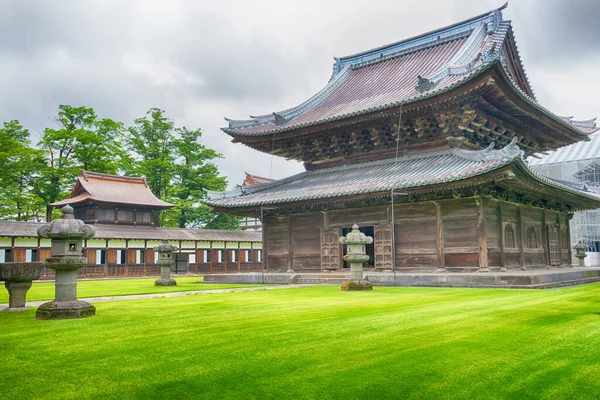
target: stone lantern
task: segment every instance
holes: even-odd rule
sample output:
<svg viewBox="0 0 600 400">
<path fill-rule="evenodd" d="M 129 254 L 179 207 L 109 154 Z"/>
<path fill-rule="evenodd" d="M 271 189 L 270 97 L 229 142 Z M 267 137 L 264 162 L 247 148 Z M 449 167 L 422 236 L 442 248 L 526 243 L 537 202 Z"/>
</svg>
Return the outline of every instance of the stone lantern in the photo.
<svg viewBox="0 0 600 400">
<path fill-rule="evenodd" d="M 347 235 L 339 238 L 340 243 L 347 246 L 347 253 L 343 259 L 351 264 L 351 279 L 342 284 L 342 291 L 365 290 L 372 290 L 372 285 L 363 279 L 363 263 L 369 260 L 369 257 L 366 253 L 366 245 L 373 243 L 373 238 L 365 235 L 359 231 L 359 226 L 355 224 Z"/>
<path fill-rule="evenodd" d="M 95 307 L 86 302 L 77 299 L 77 270 L 83 268 L 87 262 L 87 258 L 82 256 L 82 240 L 95 236 L 94 228 L 80 220 L 74 218 L 72 206 L 66 205 L 62 210 L 62 218 L 55 220 L 48 224 L 42 225 L 38 230 L 38 236 L 51 239 L 51 257 L 46 260 L 46 267 L 55 270 L 55 300 L 40 305 L 36 313 L 36 319 L 66 319 L 87 317 L 95 315 Z"/>
<path fill-rule="evenodd" d="M 577 244 L 573 247 L 576 251 L 575 257 L 577 257 L 579 261 L 579 267 L 585 267 L 585 257 L 587 257 L 586 251 L 587 247 L 585 244 L 584 245 L 580 239 Z"/>
<path fill-rule="evenodd" d="M 171 271 L 174 264 L 173 253 L 178 248 L 170 244 L 164 239 L 161 244 L 155 247 L 154 246 L 154 251 L 158 253 L 158 258 L 157 263 L 160 267 L 161 271 L 161 278 L 155 281 L 155 286 L 173 286 L 177 285 L 176 281 L 171 278 Z"/>
</svg>

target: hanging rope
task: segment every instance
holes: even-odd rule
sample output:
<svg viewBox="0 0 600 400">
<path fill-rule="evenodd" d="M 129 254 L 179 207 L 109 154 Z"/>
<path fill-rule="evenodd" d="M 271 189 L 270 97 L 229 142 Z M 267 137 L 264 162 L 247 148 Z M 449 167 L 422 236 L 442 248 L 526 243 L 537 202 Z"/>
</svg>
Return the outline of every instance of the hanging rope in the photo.
<svg viewBox="0 0 600 400">
<path fill-rule="evenodd" d="M 402 109 L 403 101 L 401 101 L 400 104 L 399 116 L 396 139 L 397 143 L 396 145 L 395 162 L 394 167 L 395 167 L 398 161 L 399 148 L 400 136 L 401 125 L 402 117 Z"/>
</svg>

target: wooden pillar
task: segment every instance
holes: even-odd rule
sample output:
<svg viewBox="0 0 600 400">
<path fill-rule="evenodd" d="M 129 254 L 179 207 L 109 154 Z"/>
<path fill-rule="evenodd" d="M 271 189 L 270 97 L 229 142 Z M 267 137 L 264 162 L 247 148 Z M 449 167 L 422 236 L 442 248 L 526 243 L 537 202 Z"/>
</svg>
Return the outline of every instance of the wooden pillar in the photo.
<svg viewBox="0 0 600 400">
<path fill-rule="evenodd" d="M 503 230 L 502 209 L 501 202 L 498 202 L 496 212 L 498 227 L 499 246 L 500 258 L 500 264 L 501 270 L 506 270 L 505 253 L 504 233 Z"/>
<path fill-rule="evenodd" d="M 573 260 L 572 256 L 572 252 L 570 226 L 570 222 L 573 217 L 573 216 L 572 212 L 571 214 L 566 214 L 565 218 L 566 226 L 566 232 L 568 248 L 568 266 L 572 266 L 572 260 Z"/>
<path fill-rule="evenodd" d="M 241 254 L 240 245 L 240 241 L 238 241 L 237 244 L 237 256 L 238 272 L 241 272 Z"/>
<path fill-rule="evenodd" d="M 209 248 L 209 259 L 210 257 L 209 264 L 209 272 L 212 273 L 213 271 L 213 262 L 214 256 L 212 246 L 213 248 L 213 242 L 212 240 L 208 243 L 210 243 Z"/>
<path fill-rule="evenodd" d="M 267 228 L 267 224 L 265 223 L 264 212 L 263 212 L 261 224 L 262 226 L 262 240 L 263 238 L 261 251 L 262 255 L 262 269 L 267 271 L 268 267 L 268 261 L 267 263 L 268 255 L 268 247 L 267 243 L 268 239 Z"/>
<path fill-rule="evenodd" d="M 477 198 L 475 199 L 477 210 L 477 232 L 479 252 L 479 268 L 478 272 L 489 272 L 488 263 L 487 234 L 486 231 L 485 222 L 485 218 L 483 206 L 483 198 Z"/>
<path fill-rule="evenodd" d="M 548 230 L 546 220 L 546 212 L 545 209 L 542 213 L 542 245 L 544 249 L 544 255 L 546 268 L 551 268 L 550 264 L 549 243 L 548 234 Z"/>
<path fill-rule="evenodd" d="M 288 271 L 293 269 L 293 266 L 292 239 L 291 218 L 288 214 L 287 219 L 288 240 Z"/>
<path fill-rule="evenodd" d="M 521 215 L 521 208 L 519 205 L 517 208 L 517 225 L 518 241 L 519 251 L 520 257 L 519 262 L 521 270 L 525 270 L 526 268 L 524 258 L 524 240 L 523 227 Z"/>
<path fill-rule="evenodd" d="M 557 227 L 558 235 L 559 249 L 560 259 L 559 268 L 560 268 L 564 267 L 563 254 L 564 245 L 564 241 L 561 228 L 561 214 L 557 212 L 558 228 Z"/>
<path fill-rule="evenodd" d="M 446 272 L 445 263 L 444 246 L 443 229 L 443 225 L 441 204 L 436 202 L 434 203 L 436 214 L 436 237 L 437 259 L 437 267 L 436 272 Z"/>
<path fill-rule="evenodd" d="M 220 250 L 221 252 L 222 250 L 222 261 L 224 266 L 224 270 L 226 274 L 228 272 L 227 267 L 228 262 L 230 262 L 230 258 L 232 258 L 229 256 L 230 252 L 227 248 L 227 241 L 225 241 L 224 244 L 224 249 Z"/>
</svg>

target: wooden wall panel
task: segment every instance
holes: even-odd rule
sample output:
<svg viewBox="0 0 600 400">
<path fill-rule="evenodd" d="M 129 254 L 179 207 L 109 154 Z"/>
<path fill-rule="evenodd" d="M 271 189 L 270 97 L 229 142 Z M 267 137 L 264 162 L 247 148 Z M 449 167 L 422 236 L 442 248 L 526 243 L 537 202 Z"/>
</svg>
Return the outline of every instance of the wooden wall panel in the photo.
<svg viewBox="0 0 600 400">
<path fill-rule="evenodd" d="M 421 249 L 420 253 L 436 253 L 436 212 L 434 203 L 427 203 L 402 205 L 395 208 L 395 224 L 396 252 L 400 255 L 403 251 Z"/>
<path fill-rule="evenodd" d="M 477 212 L 474 200 L 470 199 L 462 201 L 443 203 L 442 208 L 444 236 L 444 244 L 446 249 L 454 247 L 478 247 L 477 228 Z"/>
<path fill-rule="evenodd" d="M 134 249 L 129 249 L 125 251 L 127 251 L 126 258 L 126 263 L 129 264 L 136 264 L 136 250 Z"/>
<path fill-rule="evenodd" d="M 39 249 L 39 259 L 41 262 L 45 262 L 45 260 L 51 256 L 51 249 L 47 248 L 41 248 L 43 249 Z"/>
<path fill-rule="evenodd" d="M 396 255 L 396 268 L 400 270 L 404 269 L 419 268 L 437 268 L 437 254 L 405 254 L 401 255 Z"/>
<path fill-rule="evenodd" d="M 435 217 L 420 218 L 413 220 L 403 219 L 396 222 L 396 229 L 395 233 L 396 237 L 396 251 L 400 251 L 414 249 L 422 249 L 428 252 L 436 252 L 436 221 Z"/>
<path fill-rule="evenodd" d="M 26 260 L 26 250 L 22 248 L 14 248 L 12 252 L 13 254 L 13 262 L 25 262 Z"/>
<path fill-rule="evenodd" d="M 202 250 L 196 250 L 196 263 L 203 263 L 205 262 L 204 257 L 204 250 L 200 249 Z"/>
<path fill-rule="evenodd" d="M 321 229 L 323 226 L 323 213 L 309 213 L 290 216 L 291 243 L 292 253 L 292 269 L 297 270 L 321 270 Z"/>
<path fill-rule="evenodd" d="M 267 216 L 265 219 L 265 225 L 267 241 L 267 256 L 266 261 L 268 270 L 287 270 L 289 267 L 289 260 L 288 256 L 289 238 L 288 234 L 289 228 L 288 216 Z"/>
<path fill-rule="evenodd" d="M 445 258 L 446 268 L 452 269 L 453 268 L 467 268 L 471 269 L 475 268 L 479 268 L 479 253 L 446 253 Z"/>
<path fill-rule="evenodd" d="M 499 248 L 500 246 L 499 230 L 498 211 L 497 209 L 498 205 L 497 201 L 485 199 L 483 207 L 484 209 L 485 223 L 487 240 L 487 244 L 489 248 Z"/>
<path fill-rule="evenodd" d="M 502 207 L 502 217 L 504 222 L 512 222 L 517 223 L 517 207 L 515 204 L 503 202 Z"/>
<path fill-rule="evenodd" d="M 372 225 L 388 223 L 388 210 L 389 206 L 379 206 L 375 207 L 356 208 L 341 210 L 333 210 L 328 212 L 329 228 L 338 227 L 349 228 L 356 224 L 360 226 L 370 226 Z"/>
<path fill-rule="evenodd" d="M 148 264 L 154 264 L 154 250 L 152 249 L 146 249 L 145 258 L 145 263 Z"/>
<path fill-rule="evenodd" d="M 525 252 L 524 255 L 525 266 L 538 267 L 546 266 L 545 265 L 545 260 L 543 252 L 543 248 L 542 250 L 535 252 Z"/>
<path fill-rule="evenodd" d="M 519 267 L 520 265 L 520 252 L 516 249 L 509 249 L 505 250 L 505 261 L 506 267 Z"/>
<path fill-rule="evenodd" d="M 108 249 L 107 252 L 107 264 L 116 264 L 117 260 L 117 250 L 115 249 Z"/>
<path fill-rule="evenodd" d="M 87 249 L 86 252 L 87 264 L 96 264 L 96 249 Z"/>
<path fill-rule="evenodd" d="M 496 252 L 489 252 L 488 250 L 488 266 L 491 267 L 500 267 L 500 253 Z"/>
</svg>

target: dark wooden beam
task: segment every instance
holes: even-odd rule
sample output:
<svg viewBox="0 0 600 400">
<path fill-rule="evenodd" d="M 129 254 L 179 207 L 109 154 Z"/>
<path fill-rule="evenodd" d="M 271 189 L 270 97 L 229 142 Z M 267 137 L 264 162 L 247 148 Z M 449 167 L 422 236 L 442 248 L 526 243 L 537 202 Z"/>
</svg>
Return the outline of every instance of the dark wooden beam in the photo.
<svg viewBox="0 0 600 400">
<path fill-rule="evenodd" d="M 292 238 L 291 219 L 290 215 L 287 216 L 288 240 L 288 270 L 294 269 L 293 268 L 293 253 Z"/>
<path fill-rule="evenodd" d="M 506 268 L 505 255 L 505 247 L 504 238 L 502 214 L 502 209 L 501 202 L 499 201 L 496 208 L 496 212 L 498 227 L 499 242 L 500 258 L 500 264 L 501 270 Z"/>
<path fill-rule="evenodd" d="M 437 259 L 437 268 L 436 272 L 446 272 L 445 264 L 444 245 L 443 228 L 442 211 L 441 204 L 435 201 L 436 219 L 436 237 Z"/>
<path fill-rule="evenodd" d="M 521 213 L 521 207 L 517 207 L 517 226 L 518 240 L 520 259 L 519 264 L 520 262 L 520 268 L 523 270 L 527 269 L 526 268 L 524 258 L 524 236 L 522 220 Z"/>
<path fill-rule="evenodd" d="M 570 223 L 573 217 L 573 214 L 567 214 L 565 215 L 566 221 L 565 219 L 566 225 L 566 231 L 568 251 L 568 266 L 572 265 L 572 251 L 571 240 Z"/>
<path fill-rule="evenodd" d="M 479 267 L 478 272 L 489 272 L 488 264 L 487 237 L 485 223 L 485 218 L 483 206 L 483 199 L 479 197 L 475 198 L 475 202 L 477 209 L 477 231 L 479 254 Z"/>
</svg>

